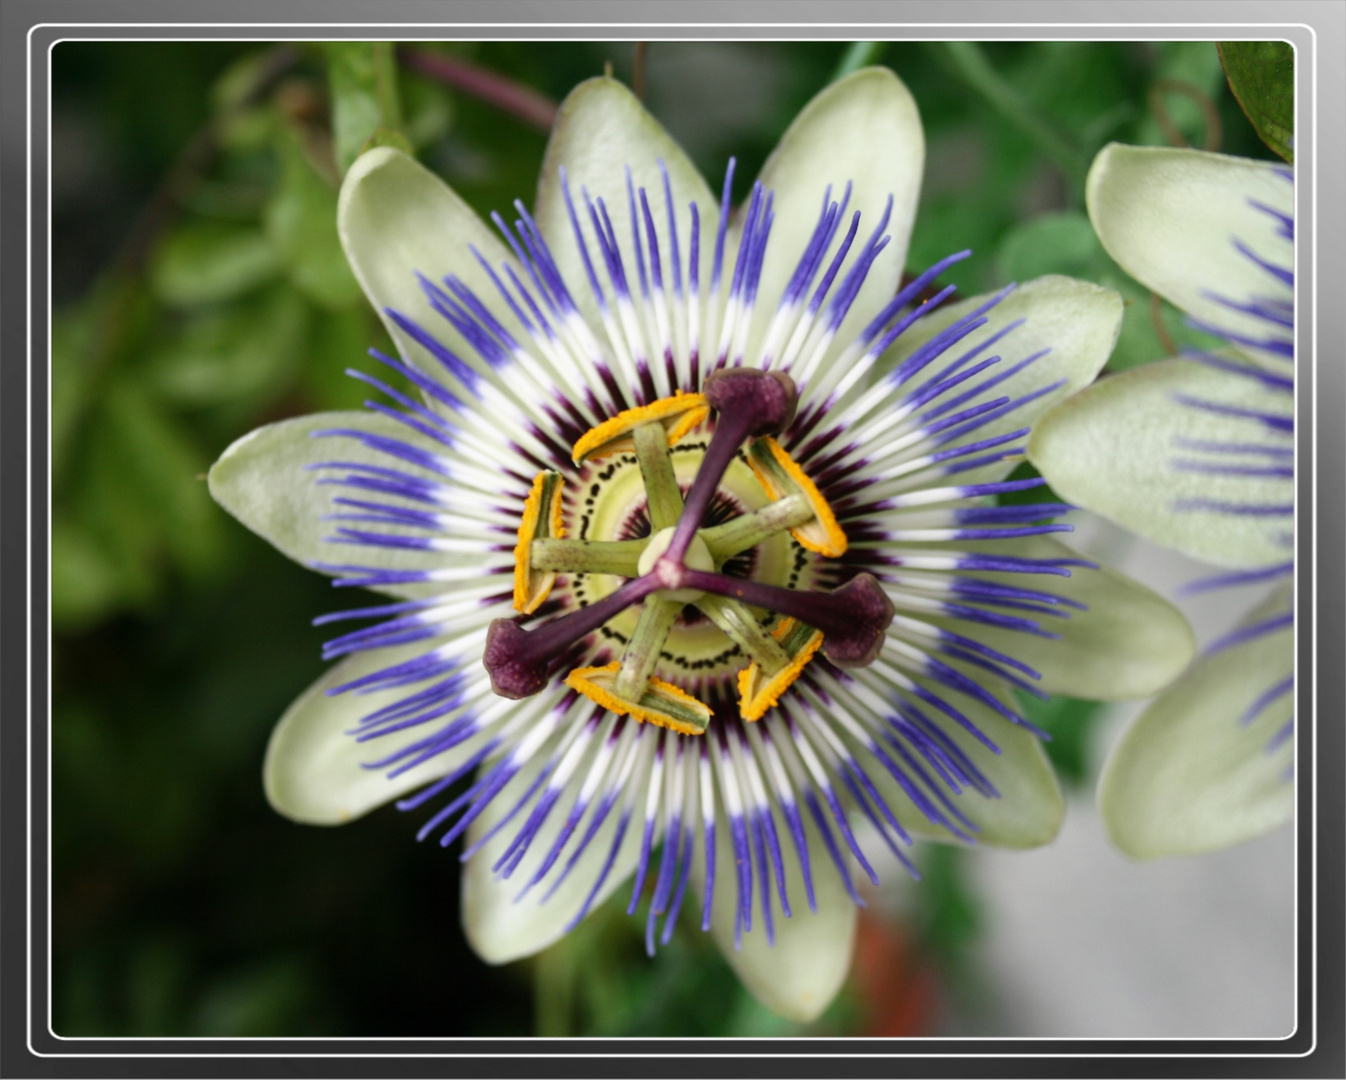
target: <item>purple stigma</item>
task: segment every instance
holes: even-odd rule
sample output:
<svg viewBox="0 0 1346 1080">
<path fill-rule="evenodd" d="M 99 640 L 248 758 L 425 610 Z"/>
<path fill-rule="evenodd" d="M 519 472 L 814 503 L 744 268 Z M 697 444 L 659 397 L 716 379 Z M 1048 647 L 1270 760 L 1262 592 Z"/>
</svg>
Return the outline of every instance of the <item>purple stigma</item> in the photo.
<svg viewBox="0 0 1346 1080">
<path fill-rule="evenodd" d="M 546 687 L 552 662 L 573 644 L 658 588 L 660 583 L 650 574 L 628 581 L 603 599 L 530 631 L 523 629 L 515 619 L 496 619 L 488 629 L 483 662 L 489 674 L 494 692 L 500 696 L 517 700 L 537 694 Z"/>
</svg>

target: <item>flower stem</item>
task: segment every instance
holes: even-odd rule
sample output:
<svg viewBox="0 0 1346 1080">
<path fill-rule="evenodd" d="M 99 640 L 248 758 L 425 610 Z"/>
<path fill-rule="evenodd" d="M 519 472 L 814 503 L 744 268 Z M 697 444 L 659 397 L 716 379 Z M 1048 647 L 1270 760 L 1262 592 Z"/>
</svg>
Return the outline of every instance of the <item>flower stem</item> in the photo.
<svg viewBox="0 0 1346 1080">
<path fill-rule="evenodd" d="M 398 56 L 406 66 L 430 78 L 444 83 L 491 105 L 544 132 L 549 132 L 555 120 L 558 107 L 550 98 L 531 88 L 513 81 L 499 74 L 456 57 L 412 47 L 398 49 Z"/>
<path fill-rule="evenodd" d="M 863 68 L 876 64 L 887 47 L 888 42 L 874 42 L 854 42 L 849 45 L 833 73 L 830 81 L 834 82 Z"/>
</svg>

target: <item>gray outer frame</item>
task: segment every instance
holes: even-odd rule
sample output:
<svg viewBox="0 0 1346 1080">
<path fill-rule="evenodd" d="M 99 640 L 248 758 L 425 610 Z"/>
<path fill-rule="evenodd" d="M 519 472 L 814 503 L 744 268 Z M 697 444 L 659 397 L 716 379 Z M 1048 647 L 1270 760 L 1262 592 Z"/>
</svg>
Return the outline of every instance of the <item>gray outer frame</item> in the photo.
<svg viewBox="0 0 1346 1080">
<path fill-rule="evenodd" d="M 1340 240 L 1318 253 L 1317 236 L 1343 236 L 1341 200 L 1318 206 L 1316 178 L 1346 176 L 1346 4 L 1313 0 L 1131 3 L 833 0 L 824 19 L 809 0 L 698 0 L 637 6 L 605 0 L 496 0 L 492 3 L 342 0 L 273 0 L 265 5 L 179 4 L 160 0 L 8 0 L 3 8 L 3 118 L 5 259 L 3 339 L 10 359 L 0 370 L 4 479 L 3 573 L 9 597 L 28 595 L 31 623 L 6 607 L 0 767 L 4 834 L 3 894 L 10 898 L 0 930 L 3 1045 L 0 1070 L 9 1075 L 97 1074 L 178 1075 L 220 1070 L 188 1059 L 232 1058 L 224 1072 L 245 1071 L 240 1058 L 308 1058 L 281 1068 L 367 1075 L 366 1057 L 397 1058 L 400 1075 L 439 1074 L 443 1057 L 590 1057 L 589 1076 L 603 1057 L 728 1056 L 795 1058 L 811 1073 L 829 1056 L 839 1070 L 892 1070 L 892 1063 L 860 1065 L 858 1059 L 918 1055 L 931 1075 L 966 1069 L 956 1058 L 1179 1057 L 1196 1059 L 1184 1071 L 1232 1074 L 1263 1067 L 1232 1064 L 1234 1058 L 1275 1057 L 1286 1075 L 1341 1075 L 1343 786 L 1332 773 L 1319 791 L 1316 761 L 1343 761 L 1344 666 L 1335 661 L 1314 681 L 1316 644 L 1336 661 L 1346 650 L 1343 622 L 1343 464 L 1346 456 L 1346 306 L 1316 297 L 1346 296 L 1346 268 Z M 353 1039 L 333 1040 L 59 1039 L 48 1029 L 47 912 L 48 689 L 47 552 L 47 301 L 46 200 L 48 48 L 61 38 L 202 38 L 276 39 L 510 37 L 569 39 L 963 39 L 1172 40 L 1285 39 L 1297 48 L 1297 210 L 1298 356 L 1314 358 L 1297 371 L 1299 694 L 1322 724 L 1300 725 L 1299 756 L 1299 827 L 1298 1027 L 1287 1040 L 1127 1041 L 992 1039 L 646 1040 Z M 1330 496 L 1314 503 L 1319 469 L 1325 469 Z M 1319 401 L 1331 410 L 1317 443 Z M 28 657 L 26 685 L 14 662 Z M 1046 1061 L 1021 1068 L 1047 1075 Z M 779 1059 L 763 1072 L 791 1070 Z M 499 1068 L 533 1072 L 521 1062 Z M 1315 595 L 1332 597 L 1319 612 Z"/>
</svg>

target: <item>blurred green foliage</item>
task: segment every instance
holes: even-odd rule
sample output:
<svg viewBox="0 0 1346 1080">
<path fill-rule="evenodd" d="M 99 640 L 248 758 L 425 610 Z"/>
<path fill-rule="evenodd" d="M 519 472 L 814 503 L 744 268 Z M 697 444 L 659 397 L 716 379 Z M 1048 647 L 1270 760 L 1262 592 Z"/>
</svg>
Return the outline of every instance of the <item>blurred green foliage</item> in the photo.
<svg viewBox="0 0 1346 1080">
<path fill-rule="evenodd" d="M 266 807 L 258 775 L 269 728 L 292 697 L 319 673 L 320 634 L 306 623 L 336 604 L 326 582 L 283 559 L 210 502 L 202 477 L 211 460 L 252 426 L 313 410 L 358 407 L 366 391 L 342 373 L 373 347 L 392 348 L 342 258 L 334 218 L 340 175 L 365 145 L 407 146 L 483 213 L 532 195 L 546 140 L 539 128 L 416 71 L 387 43 L 63 42 L 53 52 L 52 614 L 55 633 L 53 755 L 55 1030 L 62 1035 L 782 1034 L 798 1032 L 753 1002 L 703 935 L 679 933 L 654 965 L 643 958 L 642 925 L 611 904 L 559 945 L 527 964 L 489 969 L 469 952 L 458 926 L 456 860 L 412 843 L 410 823 L 387 810 L 340 830 L 299 829 Z M 739 198 L 797 110 L 838 71 L 879 58 L 902 74 L 923 112 L 928 147 L 926 179 L 908 265 L 915 270 L 966 246 L 977 253 L 949 274 L 966 291 L 1056 272 L 1118 287 L 1129 302 L 1113 368 L 1156 360 L 1184 335 L 1177 312 L 1159 308 L 1107 258 L 1088 227 L 1079 181 L 1105 141 L 1208 143 L 1216 117 L 1226 152 L 1267 156 L 1225 85 L 1213 43 L 651 43 L 646 73 L 647 104 L 712 178 L 736 155 Z M 618 77 L 631 79 L 631 43 L 458 42 L 405 45 L 478 65 L 555 100 L 611 62 Z M 913 930 L 931 956 L 967 955 L 980 923 L 960 852 L 927 844 Z M 1050 753 L 1066 779 L 1085 783 L 1085 712 L 1069 701 L 1033 717 L 1056 735 Z M 861 1031 L 864 1011 L 848 993 L 809 1031 Z"/>
</svg>

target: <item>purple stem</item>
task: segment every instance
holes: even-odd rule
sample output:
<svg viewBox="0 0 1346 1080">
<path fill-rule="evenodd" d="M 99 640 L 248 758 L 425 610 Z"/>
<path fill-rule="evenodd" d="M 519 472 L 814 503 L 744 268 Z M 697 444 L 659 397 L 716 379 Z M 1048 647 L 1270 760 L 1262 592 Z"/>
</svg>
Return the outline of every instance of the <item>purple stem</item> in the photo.
<svg viewBox="0 0 1346 1080">
<path fill-rule="evenodd" d="M 421 49 L 403 47 L 398 50 L 399 57 L 406 66 L 430 78 L 447 84 L 491 105 L 545 132 L 549 132 L 554 124 L 558 108 L 557 104 L 545 95 L 496 73 L 458 58 Z"/>
</svg>

